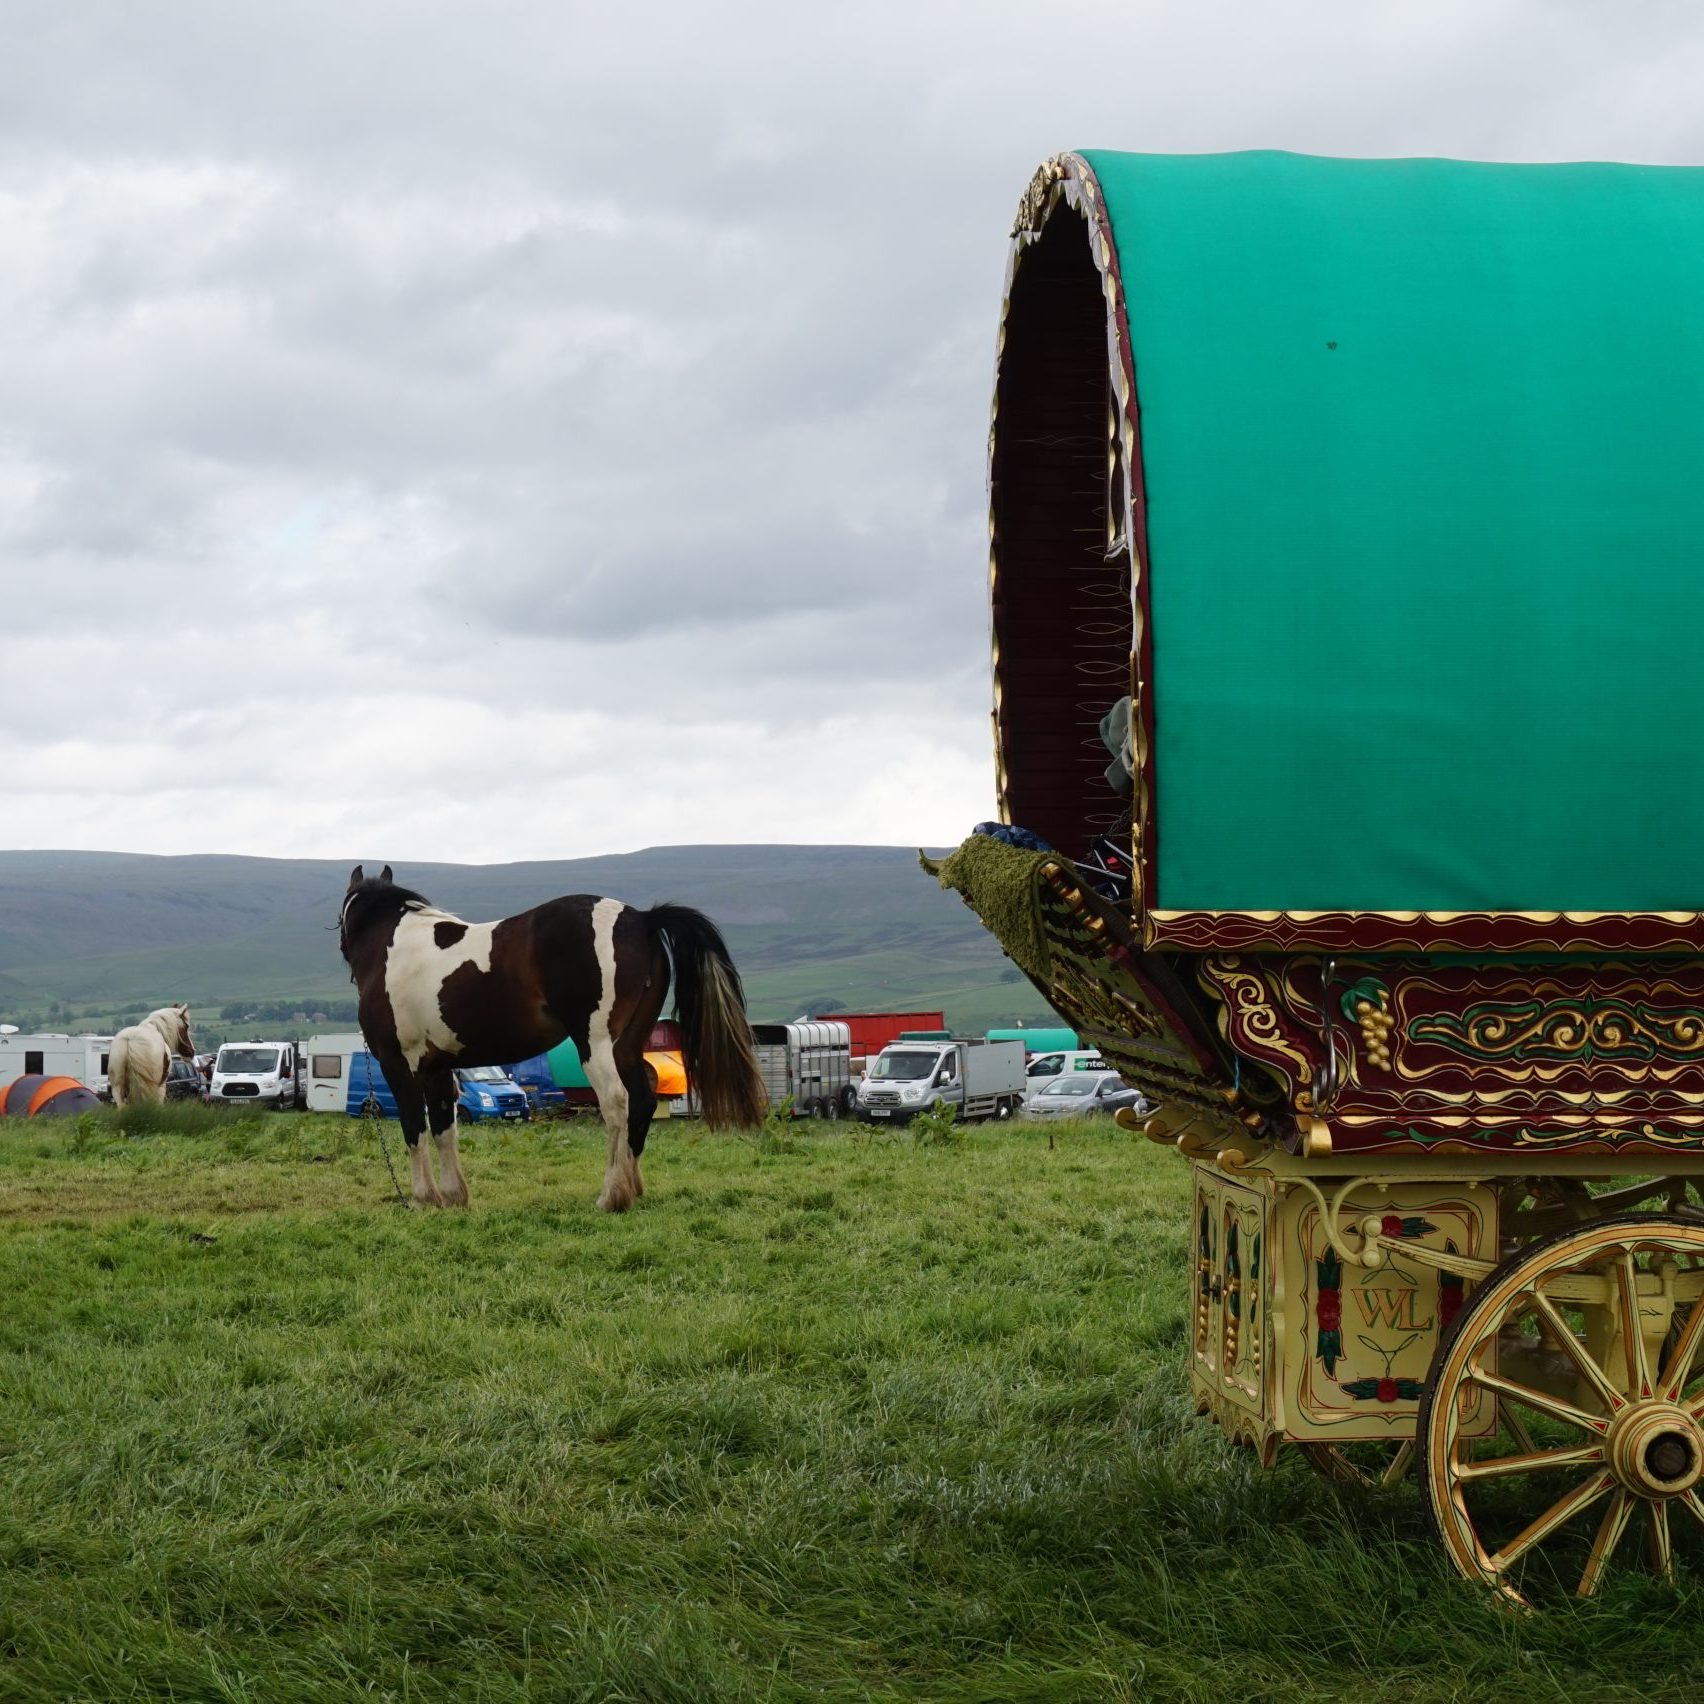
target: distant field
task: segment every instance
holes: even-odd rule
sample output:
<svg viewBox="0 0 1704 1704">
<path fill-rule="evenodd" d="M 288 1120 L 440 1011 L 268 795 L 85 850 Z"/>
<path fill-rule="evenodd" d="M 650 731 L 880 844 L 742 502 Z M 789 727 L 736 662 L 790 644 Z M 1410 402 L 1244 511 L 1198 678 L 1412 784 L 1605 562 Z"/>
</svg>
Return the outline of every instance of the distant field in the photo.
<svg viewBox="0 0 1704 1704">
<path fill-rule="evenodd" d="M 947 1147 L 827 1125 L 762 1146 L 680 1124 L 657 1129 L 643 1205 L 622 1219 L 595 1213 L 602 1133 L 567 1126 L 469 1132 L 470 1213 L 415 1214 L 395 1207 L 370 1127 L 331 1117 L 220 1122 L 191 1110 L 199 1134 L 121 1138 L 104 1118 L 73 1127 L 0 1126 L 0 1698 L 842 1700 L 1684 1699 L 1704 1688 L 1699 1579 L 1671 1591 L 1628 1572 L 1588 1604 L 1515 1620 L 1445 1573 L 1411 1496 L 1334 1494 L 1293 1459 L 1264 1474 L 1192 1415 L 1183 1390 L 1186 1168 L 1114 1127 L 979 1128 Z"/>
</svg>

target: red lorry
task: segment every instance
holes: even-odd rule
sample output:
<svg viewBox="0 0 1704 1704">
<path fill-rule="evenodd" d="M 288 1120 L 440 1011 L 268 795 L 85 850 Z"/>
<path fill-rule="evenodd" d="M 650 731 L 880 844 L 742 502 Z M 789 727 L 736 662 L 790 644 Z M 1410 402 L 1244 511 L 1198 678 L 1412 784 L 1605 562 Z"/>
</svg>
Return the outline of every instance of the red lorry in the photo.
<svg viewBox="0 0 1704 1704">
<path fill-rule="evenodd" d="M 907 1031 L 944 1031 L 944 1013 L 940 1011 L 855 1013 L 835 1011 L 810 1014 L 811 1018 L 843 1023 L 849 1026 L 852 1076 L 863 1075 L 866 1060 L 874 1058 L 887 1045 Z"/>
</svg>

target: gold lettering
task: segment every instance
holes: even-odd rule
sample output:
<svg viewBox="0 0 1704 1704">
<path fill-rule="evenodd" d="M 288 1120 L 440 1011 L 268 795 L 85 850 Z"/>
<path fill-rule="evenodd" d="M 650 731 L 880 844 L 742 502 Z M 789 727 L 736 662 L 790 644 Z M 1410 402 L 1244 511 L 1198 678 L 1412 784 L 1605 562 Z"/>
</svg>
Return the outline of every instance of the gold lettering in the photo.
<svg viewBox="0 0 1704 1704">
<path fill-rule="evenodd" d="M 1417 1291 L 1409 1288 L 1398 1289 L 1369 1286 L 1353 1290 L 1367 1326 L 1377 1328 L 1382 1325 L 1394 1331 L 1424 1331 L 1433 1329 L 1434 1318 L 1430 1313 L 1422 1320 L 1416 1318 Z"/>
</svg>

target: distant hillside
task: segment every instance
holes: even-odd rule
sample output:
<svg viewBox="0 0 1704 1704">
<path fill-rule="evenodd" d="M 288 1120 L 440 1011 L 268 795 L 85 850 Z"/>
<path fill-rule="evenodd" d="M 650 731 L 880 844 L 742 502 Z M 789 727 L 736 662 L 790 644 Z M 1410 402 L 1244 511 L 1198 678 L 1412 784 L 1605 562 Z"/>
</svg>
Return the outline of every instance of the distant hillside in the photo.
<svg viewBox="0 0 1704 1704">
<path fill-rule="evenodd" d="M 944 1008 L 951 1024 L 968 1029 L 1049 1016 L 1038 995 L 959 901 L 925 876 L 909 848 L 774 846 L 665 847 L 613 857 L 500 865 L 398 864 L 397 879 L 476 920 L 505 915 L 566 892 L 608 893 L 643 906 L 668 898 L 701 907 L 723 925 L 747 985 L 754 1018 L 785 1019 L 833 1001 L 849 1009 Z M 228 1003 L 293 1001 L 307 1010 L 352 996 L 336 943 L 335 922 L 350 863 L 200 855 L 167 858 L 106 852 L 0 852 L 0 1018 L 33 1026 L 47 1020 L 80 1023 L 184 998 L 210 1018 Z"/>
</svg>

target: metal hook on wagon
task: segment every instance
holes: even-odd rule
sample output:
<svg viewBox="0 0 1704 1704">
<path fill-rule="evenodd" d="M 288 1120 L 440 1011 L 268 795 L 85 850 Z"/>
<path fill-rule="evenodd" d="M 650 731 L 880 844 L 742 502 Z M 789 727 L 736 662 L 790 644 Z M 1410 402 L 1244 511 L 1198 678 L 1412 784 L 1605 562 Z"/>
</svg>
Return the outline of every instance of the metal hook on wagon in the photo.
<svg viewBox="0 0 1704 1704">
<path fill-rule="evenodd" d="M 1323 963 L 1321 1004 L 1322 1036 L 1326 1050 L 1326 1061 L 1315 1076 L 1313 1087 L 1314 1109 L 1320 1112 L 1328 1111 L 1342 1082 L 1342 1076 L 1332 1011 L 1331 986 L 1336 973 L 1336 958 L 1328 958 Z"/>
</svg>

